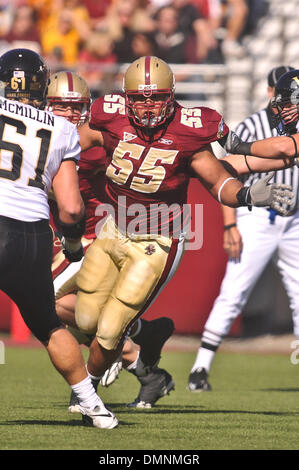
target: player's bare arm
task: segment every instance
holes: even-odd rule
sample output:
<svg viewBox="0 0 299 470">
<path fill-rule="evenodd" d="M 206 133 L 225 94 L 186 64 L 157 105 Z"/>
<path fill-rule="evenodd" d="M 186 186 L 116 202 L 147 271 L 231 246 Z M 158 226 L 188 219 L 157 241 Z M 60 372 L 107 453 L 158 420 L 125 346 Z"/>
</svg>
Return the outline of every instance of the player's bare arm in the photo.
<svg viewBox="0 0 299 470">
<path fill-rule="evenodd" d="M 52 186 L 58 207 L 61 236 L 61 242 L 64 249 L 65 256 L 72 262 L 79 261 L 83 255 L 83 249 L 81 239 L 85 229 L 85 210 L 84 205 L 79 188 L 78 176 L 75 161 L 71 160 L 62 163 L 56 175 L 53 180 Z"/>
<path fill-rule="evenodd" d="M 281 203 L 290 203 L 293 199 L 292 187 L 285 185 L 273 184 L 269 184 L 270 179 L 273 177 L 273 173 L 268 175 L 251 186 L 244 186 L 224 168 L 215 156 L 209 144 L 193 155 L 191 167 L 202 183 L 209 191 L 213 197 L 223 204 L 230 207 L 249 206 L 259 206 L 257 207 L 269 206 L 277 211 L 283 215 L 285 210 Z"/>
<path fill-rule="evenodd" d="M 58 206 L 60 219 L 63 223 L 70 224 L 78 221 L 84 216 L 84 204 L 79 189 L 78 176 L 76 168 L 76 163 L 72 160 L 63 162 L 53 180 L 52 186 Z"/>
<path fill-rule="evenodd" d="M 282 158 L 262 158 L 250 155 L 227 155 L 219 160 L 224 166 L 226 170 L 235 175 L 239 176 L 250 173 L 258 173 L 271 171 L 283 169 L 293 166 L 295 162 L 293 158 L 286 157 Z"/>
<path fill-rule="evenodd" d="M 100 147 L 104 145 L 104 140 L 101 131 L 91 128 L 88 122 L 78 127 L 78 131 L 80 138 L 80 144 L 82 151 L 88 150 L 89 148 L 98 146 Z"/>
<path fill-rule="evenodd" d="M 297 150 L 299 147 L 299 133 L 292 136 L 288 136 L 272 137 L 264 140 L 252 142 L 251 149 L 250 155 L 259 156 L 265 158 L 275 158 L 288 157 L 293 158 L 297 156 Z"/>
<path fill-rule="evenodd" d="M 243 186 L 241 182 L 234 178 L 232 176 L 217 159 L 214 154 L 210 145 L 204 147 L 192 157 L 191 167 L 196 174 L 198 178 L 215 199 L 218 199 L 219 191 L 221 189 L 221 201 L 225 204 L 231 207 L 237 207 L 239 204 L 236 195 Z M 228 180 L 226 184 L 222 184 L 227 180 Z M 229 181 L 228 178 L 232 178 Z"/>
<path fill-rule="evenodd" d="M 228 137 L 226 148 L 227 151 L 234 154 L 242 154 L 251 155 L 264 158 L 275 158 L 288 157 L 293 158 L 298 155 L 299 141 L 299 134 L 288 136 L 271 137 L 266 139 L 252 142 L 243 142 L 235 133 L 231 131 Z"/>
</svg>

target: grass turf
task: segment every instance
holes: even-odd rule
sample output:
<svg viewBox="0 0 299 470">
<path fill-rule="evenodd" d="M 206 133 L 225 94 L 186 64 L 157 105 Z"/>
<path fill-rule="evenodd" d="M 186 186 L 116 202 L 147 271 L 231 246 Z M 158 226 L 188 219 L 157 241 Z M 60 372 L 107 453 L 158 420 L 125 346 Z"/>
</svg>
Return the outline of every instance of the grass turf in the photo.
<svg viewBox="0 0 299 470">
<path fill-rule="evenodd" d="M 152 410 L 130 410 L 125 405 L 138 395 L 139 385 L 135 377 L 125 371 L 121 372 L 119 379 L 108 389 L 99 388 L 99 393 L 106 405 L 111 407 L 119 419 L 119 427 L 113 430 L 102 430 L 81 426 L 81 415 L 69 415 L 67 409 L 69 394 L 69 388 L 51 365 L 46 352 L 42 349 L 10 348 L 5 349 L 5 364 L 0 365 L 1 389 L 0 450 L 72 450 L 186 450 L 285 450 L 298 449 L 299 435 L 298 421 L 299 413 L 299 365 L 292 365 L 288 356 L 226 353 L 218 353 L 214 362 L 210 377 L 212 392 L 192 393 L 186 390 L 188 376 L 195 354 L 185 352 L 164 352 L 160 365 L 172 374 L 176 385 L 175 391 L 158 401 Z"/>
</svg>

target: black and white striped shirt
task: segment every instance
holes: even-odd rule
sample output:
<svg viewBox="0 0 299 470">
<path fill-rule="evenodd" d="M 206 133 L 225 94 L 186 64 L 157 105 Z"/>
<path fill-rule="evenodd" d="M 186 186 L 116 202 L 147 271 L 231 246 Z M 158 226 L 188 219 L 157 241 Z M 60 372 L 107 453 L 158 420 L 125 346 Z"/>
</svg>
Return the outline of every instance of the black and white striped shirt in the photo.
<svg viewBox="0 0 299 470">
<path fill-rule="evenodd" d="M 276 128 L 275 128 L 271 118 L 271 109 L 268 107 L 257 112 L 248 117 L 237 126 L 236 132 L 243 141 L 249 142 L 266 138 L 278 135 Z M 291 209 L 295 207 L 299 208 L 298 194 L 299 184 L 299 170 L 297 166 L 276 171 L 271 181 L 277 183 L 283 183 L 291 185 L 295 194 L 295 201 Z M 246 185 L 251 185 L 259 179 L 265 176 L 267 173 L 253 173 L 251 174 L 242 176 L 242 182 L 246 181 Z"/>
</svg>

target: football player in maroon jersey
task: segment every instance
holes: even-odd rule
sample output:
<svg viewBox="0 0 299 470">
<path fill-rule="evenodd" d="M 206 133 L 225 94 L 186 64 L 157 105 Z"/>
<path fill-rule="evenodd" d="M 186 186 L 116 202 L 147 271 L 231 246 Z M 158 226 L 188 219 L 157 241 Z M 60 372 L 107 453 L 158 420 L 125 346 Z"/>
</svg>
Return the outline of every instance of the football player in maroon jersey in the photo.
<svg viewBox="0 0 299 470">
<path fill-rule="evenodd" d="M 96 389 L 99 380 L 102 385 L 108 386 L 115 380 L 122 367 L 136 375 L 141 384 L 141 388 L 138 398 L 130 405 L 138 407 L 151 407 L 160 398 L 174 388 L 174 383 L 170 374 L 166 371 L 157 367 L 163 345 L 172 333 L 174 328 L 172 319 L 163 317 L 150 321 L 140 320 L 131 333 L 136 343 L 141 347 L 140 355 L 138 347 L 129 340 L 126 341 L 122 353 L 122 358 L 106 371 L 102 378 L 93 378 L 93 383 Z M 96 238 L 95 227 L 102 217 L 95 215 L 97 209 L 105 200 L 105 166 L 106 154 L 104 149 L 96 147 L 82 153 L 78 165 L 78 172 L 80 189 L 86 212 L 86 229 L 82 241 L 85 253 L 92 241 Z M 62 116 L 78 126 L 88 119 L 90 104 L 90 91 L 85 81 L 75 72 L 55 72 L 50 78 L 47 96 L 47 109 L 58 115 Z M 74 314 L 76 298 L 76 275 L 80 268 L 82 261 L 72 263 L 64 256 L 60 239 L 56 236 L 54 242 L 54 255 L 52 267 L 52 273 L 56 297 L 56 311 L 61 319 L 81 344 L 89 345 L 91 338 L 80 332 L 76 325 Z M 54 198 L 50 202 L 53 230 L 56 226 L 57 208 Z M 69 412 L 78 412 L 76 396 L 72 395 L 69 408 Z"/>
<path fill-rule="evenodd" d="M 90 121 L 79 128 L 80 143 L 83 150 L 96 146 L 104 147 L 107 153 L 106 172 L 106 200 L 111 212 L 88 250 L 77 278 L 78 291 L 75 316 L 80 329 L 87 333 L 96 333 L 96 338 L 92 342 L 87 366 L 90 373 L 95 376 L 101 375 L 119 355 L 128 329 L 147 309 L 174 273 L 183 255 L 186 235 L 186 222 L 184 210 L 187 199 L 187 190 L 190 176 L 194 174 L 217 200 L 232 207 L 243 205 L 270 206 L 281 211 L 280 202 L 284 196 L 286 201 L 290 197 L 289 188 L 268 183 L 269 177 L 255 186 L 245 187 L 224 168 L 214 155 L 210 144 L 215 141 L 225 144 L 229 130 L 222 118 L 217 112 L 206 107 L 184 108 L 174 100 L 175 82 L 173 73 L 168 65 L 157 57 L 140 57 L 128 67 L 124 77 L 124 94 L 113 94 L 98 98 L 92 105 Z"/>
</svg>

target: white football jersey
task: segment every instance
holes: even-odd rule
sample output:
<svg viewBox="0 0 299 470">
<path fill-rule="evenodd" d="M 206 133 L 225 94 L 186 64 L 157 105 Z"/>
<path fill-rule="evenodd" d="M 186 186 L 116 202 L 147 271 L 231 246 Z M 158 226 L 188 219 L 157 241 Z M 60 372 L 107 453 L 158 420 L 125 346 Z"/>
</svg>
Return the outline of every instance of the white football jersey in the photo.
<svg viewBox="0 0 299 470">
<path fill-rule="evenodd" d="M 69 122 L 64 118 L 22 103 L 0 97 L 0 215 L 24 221 L 36 221 L 49 218 L 48 193 L 52 185 L 52 181 L 58 170 L 62 161 L 69 160 L 79 160 L 81 148 L 79 142 L 79 137 L 76 126 Z"/>
</svg>

